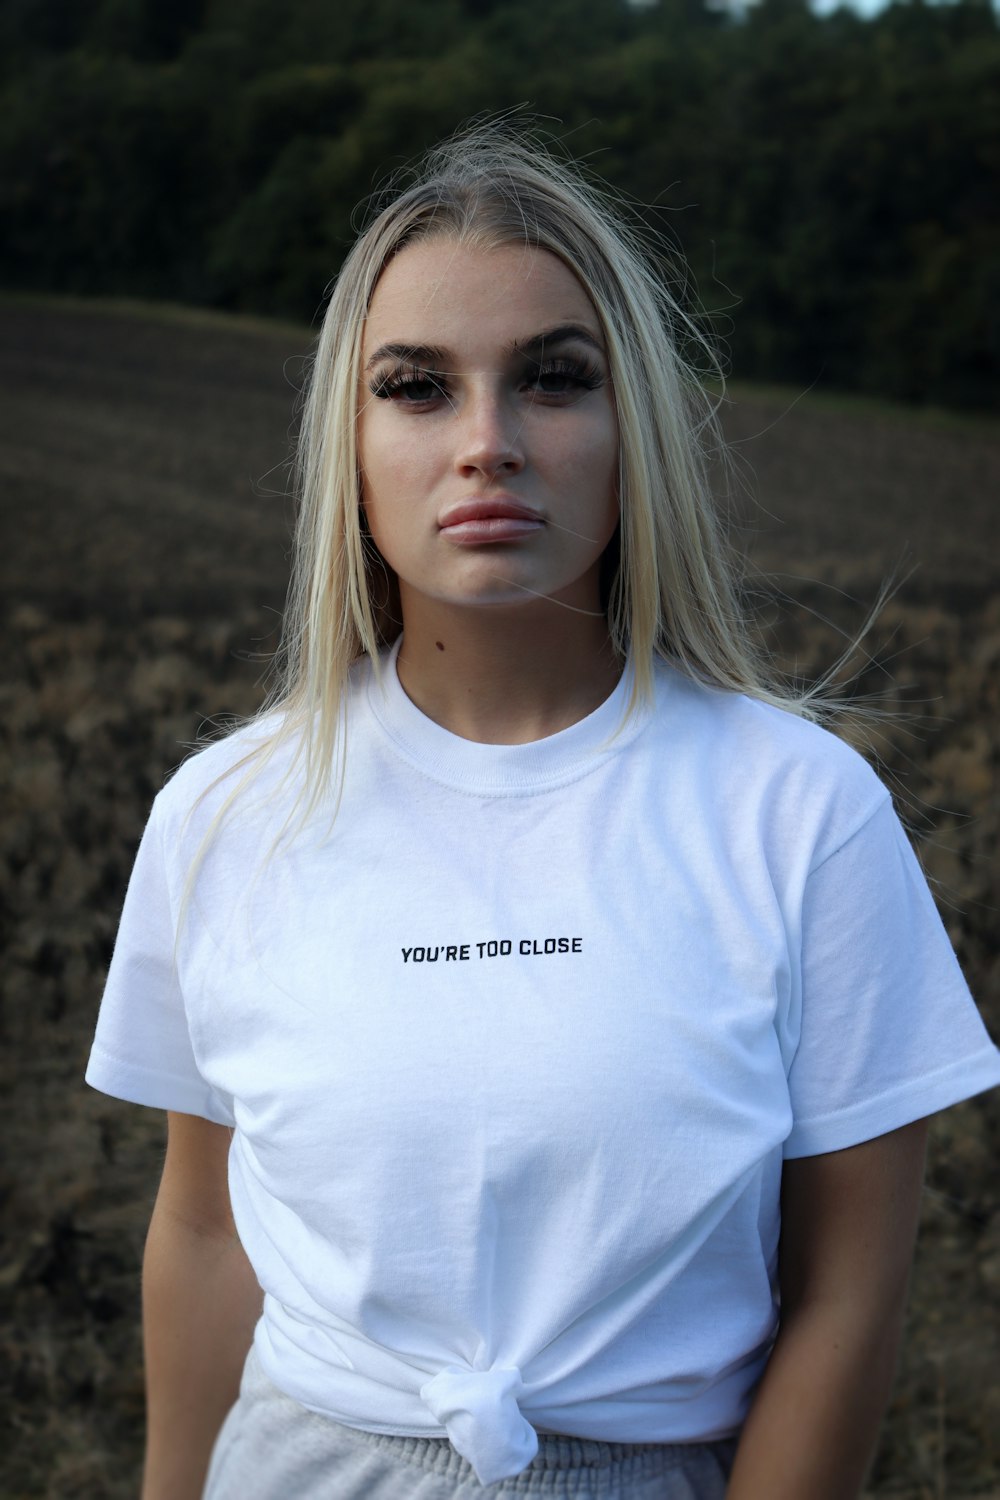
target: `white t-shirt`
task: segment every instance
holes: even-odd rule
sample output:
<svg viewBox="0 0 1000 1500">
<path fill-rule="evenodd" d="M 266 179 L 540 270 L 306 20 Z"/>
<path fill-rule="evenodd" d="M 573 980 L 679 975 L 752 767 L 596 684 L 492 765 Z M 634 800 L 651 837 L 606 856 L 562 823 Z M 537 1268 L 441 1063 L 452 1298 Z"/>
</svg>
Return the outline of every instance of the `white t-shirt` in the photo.
<svg viewBox="0 0 1000 1500">
<path fill-rule="evenodd" d="M 813 725 L 744 697 L 706 689 L 658 666 L 655 704 L 624 721 L 628 676 L 596 713 L 557 735 L 517 747 L 465 742 L 424 717 L 399 687 L 392 653 L 381 676 L 360 662 L 349 693 L 347 778 L 336 822 L 317 816 L 304 834 L 266 858 L 288 812 L 278 758 L 224 824 L 202 867 L 179 936 L 176 927 L 187 872 L 208 822 L 234 784 L 224 774 L 254 741 L 251 727 L 191 758 L 156 800 L 131 881 L 86 1078 L 112 1095 L 233 1125 L 229 1184 L 238 1231 L 266 1295 L 254 1342 L 266 1373 L 293 1398 L 348 1425 L 380 1432 L 448 1436 L 485 1483 L 520 1472 L 537 1449 L 536 1429 L 622 1442 L 710 1440 L 739 1430 L 775 1333 L 781 1160 L 836 1150 L 889 1131 L 1000 1081 L 1000 1060 L 973 1006 L 931 898 L 884 788 L 854 751 Z"/>
</svg>

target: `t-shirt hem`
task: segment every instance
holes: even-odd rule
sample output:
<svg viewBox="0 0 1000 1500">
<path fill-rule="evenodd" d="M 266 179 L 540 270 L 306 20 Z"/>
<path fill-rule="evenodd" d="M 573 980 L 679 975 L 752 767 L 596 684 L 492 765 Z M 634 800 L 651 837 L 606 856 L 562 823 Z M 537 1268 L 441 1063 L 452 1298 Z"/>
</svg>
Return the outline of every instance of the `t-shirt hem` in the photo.
<svg viewBox="0 0 1000 1500">
<path fill-rule="evenodd" d="M 96 1090 L 127 1102 L 158 1109 L 193 1115 L 231 1127 L 236 1123 L 234 1117 L 212 1093 L 207 1085 L 198 1085 L 178 1076 L 154 1071 L 132 1063 L 124 1063 L 105 1052 L 95 1043 L 85 1073 L 85 1082 Z"/>
<path fill-rule="evenodd" d="M 789 1159 L 841 1150 L 889 1132 L 969 1098 L 1000 1083 L 1000 1050 L 991 1045 L 981 1051 L 922 1078 L 910 1082 L 876 1099 L 859 1104 L 836 1114 L 796 1123 L 784 1144 L 783 1156 Z"/>
<path fill-rule="evenodd" d="M 547 1399 L 556 1389 L 535 1386 L 529 1372 L 518 1406 L 524 1419 L 542 1433 L 581 1440 L 690 1446 L 715 1442 L 738 1436 L 770 1349 L 723 1372 L 720 1384 L 708 1384 L 695 1395 L 678 1396 L 667 1387 L 655 1394 L 648 1386 L 639 1392 L 576 1400 Z M 401 1379 L 387 1384 L 354 1368 L 309 1361 L 289 1369 L 273 1342 L 276 1329 L 268 1324 L 267 1298 L 264 1313 L 255 1330 L 251 1356 L 259 1372 L 280 1393 L 313 1414 L 357 1432 L 389 1437 L 440 1438 L 449 1436 L 414 1389 L 403 1384 L 413 1378 L 417 1387 L 434 1372 L 429 1368 L 415 1376 L 410 1360 L 402 1360 Z M 370 1415 L 372 1401 L 379 1398 L 390 1407 L 382 1421 Z M 734 1378 L 742 1383 L 733 1390 Z"/>
</svg>

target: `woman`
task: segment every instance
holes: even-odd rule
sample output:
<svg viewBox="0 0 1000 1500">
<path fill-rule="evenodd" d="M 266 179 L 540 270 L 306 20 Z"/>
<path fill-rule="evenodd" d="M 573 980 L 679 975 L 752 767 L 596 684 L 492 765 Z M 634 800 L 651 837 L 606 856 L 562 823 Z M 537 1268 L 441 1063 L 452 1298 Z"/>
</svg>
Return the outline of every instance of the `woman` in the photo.
<svg viewBox="0 0 1000 1500">
<path fill-rule="evenodd" d="M 712 424 L 676 349 L 690 335 L 630 233 L 565 164 L 488 129 L 449 143 L 363 233 L 338 278 L 319 342 L 301 442 L 301 504 L 284 689 L 261 718 L 190 760 L 156 800 L 131 883 L 87 1076 L 97 1088 L 169 1111 L 169 1147 L 144 1259 L 144 1307 L 149 1423 L 144 1500 L 295 1500 L 500 1495 L 836 1500 L 858 1493 L 890 1386 L 915 1231 L 927 1114 L 1000 1080 L 1000 1060 L 981 1025 L 886 792 L 864 763 L 773 682 L 749 649 L 703 475 Z"/>
</svg>

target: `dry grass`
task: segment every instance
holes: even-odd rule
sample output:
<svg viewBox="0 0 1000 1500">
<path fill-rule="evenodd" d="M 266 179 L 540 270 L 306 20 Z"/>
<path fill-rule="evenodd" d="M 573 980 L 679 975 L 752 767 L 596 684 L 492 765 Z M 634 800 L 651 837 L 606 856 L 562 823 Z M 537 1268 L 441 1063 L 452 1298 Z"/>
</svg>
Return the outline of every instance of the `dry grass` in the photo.
<svg viewBox="0 0 1000 1500">
<path fill-rule="evenodd" d="M 125 881 L 149 801 L 206 716 L 251 711 L 258 697 L 256 653 L 271 647 L 284 586 L 290 508 L 284 494 L 288 427 L 307 337 L 299 331 L 135 310 L 3 303 L 0 349 L 0 466 L 5 496 L 0 568 L 9 671 L 2 690 L 0 864 L 7 954 L 4 997 L 5 1242 L 0 1386 L 14 1429 L 0 1466 L 0 1493 L 13 1499 L 114 1500 L 134 1495 L 143 1416 L 138 1330 L 138 1257 L 163 1153 L 161 1118 L 93 1094 L 80 1083 Z M 997 941 L 997 724 L 1000 720 L 1000 603 L 995 596 L 1000 438 L 985 425 L 804 400 L 791 409 L 784 394 L 742 392 L 727 414 L 728 430 L 763 508 L 740 504 L 742 544 L 796 602 L 766 609 L 775 650 L 805 673 L 830 661 L 906 548 L 916 567 L 876 626 L 861 688 L 883 694 L 898 716 L 879 736 L 880 753 L 914 824 L 952 936 L 995 1035 L 1000 1031 L 1000 952 Z M 1000 1104 L 987 1095 L 936 1121 L 905 1351 L 869 1494 L 923 1500 L 1000 1493 L 1000 1212 L 996 1184 Z"/>
</svg>

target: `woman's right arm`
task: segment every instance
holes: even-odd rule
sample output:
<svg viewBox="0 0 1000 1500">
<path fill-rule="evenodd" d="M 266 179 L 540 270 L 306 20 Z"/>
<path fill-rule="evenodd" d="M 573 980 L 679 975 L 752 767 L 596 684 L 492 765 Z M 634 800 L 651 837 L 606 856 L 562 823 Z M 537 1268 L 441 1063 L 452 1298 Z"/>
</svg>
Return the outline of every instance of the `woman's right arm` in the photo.
<svg viewBox="0 0 1000 1500">
<path fill-rule="evenodd" d="M 261 1309 L 262 1293 L 236 1233 L 228 1193 L 227 1168 L 231 1131 L 226 1127 L 189 1115 L 169 1113 L 166 1161 L 147 1236 L 143 1268 L 143 1319 L 147 1412 L 147 1438 L 142 1500 L 200 1500 L 212 1447 L 226 1413 L 237 1398 L 243 1365 Z"/>
</svg>

